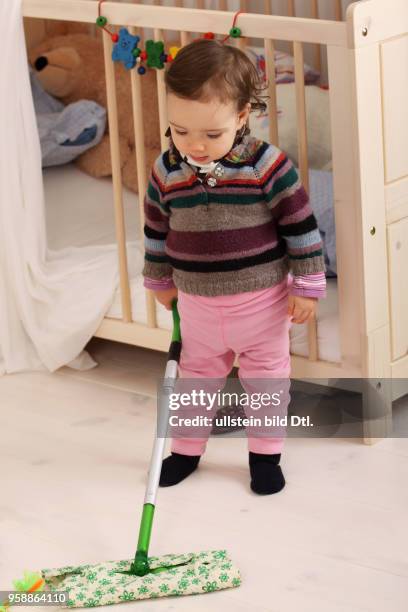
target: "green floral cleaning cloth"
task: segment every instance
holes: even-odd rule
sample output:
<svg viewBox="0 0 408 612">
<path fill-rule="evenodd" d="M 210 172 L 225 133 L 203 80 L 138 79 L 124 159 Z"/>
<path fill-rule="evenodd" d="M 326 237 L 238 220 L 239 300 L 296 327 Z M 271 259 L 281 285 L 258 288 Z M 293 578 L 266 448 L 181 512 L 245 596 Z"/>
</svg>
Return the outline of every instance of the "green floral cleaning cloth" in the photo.
<svg viewBox="0 0 408 612">
<path fill-rule="evenodd" d="M 148 558 L 151 570 L 165 565 L 169 569 L 156 573 L 150 573 L 142 577 L 133 576 L 121 573 L 129 570 L 133 560 L 113 561 L 92 565 L 68 566 L 52 569 L 43 569 L 41 572 L 49 591 L 69 591 L 69 599 L 65 607 L 94 607 L 141 599 L 197 594 L 239 586 L 242 580 L 239 571 L 233 564 L 224 549 L 179 555 L 169 555 Z"/>
</svg>

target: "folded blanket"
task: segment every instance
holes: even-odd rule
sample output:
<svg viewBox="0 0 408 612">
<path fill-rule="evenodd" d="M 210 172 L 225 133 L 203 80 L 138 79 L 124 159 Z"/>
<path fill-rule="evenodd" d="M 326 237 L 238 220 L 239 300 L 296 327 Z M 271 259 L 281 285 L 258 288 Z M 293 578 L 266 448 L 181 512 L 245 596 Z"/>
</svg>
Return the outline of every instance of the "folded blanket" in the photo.
<svg viewBox="0 0 408 612">
<path fill-rule="evenodd" d="M 88 149 L 98 144 L 104 134 L 106 121 L 106 110 L 93 101 L 83 100 L 65 106 L 46 92 L 42 87 L 33 70 L 30 69 L 30 78 L 41 148 L 42 162 L 42 167 L 60 165 L 71 161 Z"/>
<path fill-rule="evenodd" d="M 314 170 L 309 170 L 310 196 L 310 201 L 323 242 L 323 250 L 326 268 L 326 277 L 332 277 L 337 275 L 336 248 L 335 220 L 334 207 L 333 172 Z"/>
</svg>

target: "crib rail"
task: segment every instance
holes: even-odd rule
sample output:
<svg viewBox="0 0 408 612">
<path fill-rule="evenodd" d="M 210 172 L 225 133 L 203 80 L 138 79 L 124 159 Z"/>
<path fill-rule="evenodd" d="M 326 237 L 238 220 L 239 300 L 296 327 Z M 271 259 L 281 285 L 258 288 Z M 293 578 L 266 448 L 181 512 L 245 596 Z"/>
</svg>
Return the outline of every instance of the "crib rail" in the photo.
<svg viewBox="0 0 408 612">
<path fill-rule="evenodd" d="M 179 8 L 163 6 L 156 10 L 154 6 L 127 3 L 105 2 L 103 6 L 103 13 L 111 25 L 119 26 L 124 24 L 142 28 L 151 28 L 203 33 L 211 31 L 222 36 L 230 30 L 233 13 L 224 11 L 203 10 L 184 8 L 181 26 Z M 347 46 L 347 33 L 345 24 L 329 20 L 311 19 L 301 17 L 269 16 L 248 13 L 240 16 L 240 26 L 247 37 L 272 39 L 292 42 L 296 40 L 301 42 L 339 46 Z M 47 19 L 59 19 L 94 24 L 97 12 L 97 4 L 92 0 L 22 0 L 23 16 Z"/>
<path fill-rule="evenodd" d="M 269 93 L 270 141 L 279 145 L 274 58 L 274 40 L 292 42 L 295 61 L 295 82 L 298 131 L 299 165 L 301 178 L 307 191 L 309 187 L 303 48 L 304 42 L 319 45 L 324 45 L 343 48 L 347 46 L 346 24 L 333 21 L 295 17 L 295 1 L 288 0 L 289 17 L 269 15 L 242 14 L 238 25 L 248 38 L 263 38 L 264 42 Z M 223 36 L 231 27 L 233 13 L 222 10 L 218 11 L 183 8 L 183 20 L 179 19 L 182 0 L 176 0 L 177 7 L 149 6 L 137 4 L 106 2 L 103 6 L 103 12 L 111 26 L 121 26 L 125 24 L 134 32 L 146 28 L 153 28 L 155 40 L 163 40 L 163 31 L 167 29 L 179 32 L 182 44 L 187 44 L 192 33 L 210 31 Z M 123 322 L 128 323 L 132 322 L 132 303 L 126 253 L 126 237 L 122 198 L 122 188 L 114 68 L 111 58 L 112 44 L 109 37 L 103 36 L 110 132 L 115 218 L 118 247 Z M 30 17 L 76 21 L 94 24 L 97 13 L 97 4 L 92 0 L 23 0 L 23 14 Z M 139 194 L 144 194 L 146 187 L 143 112 L 140 75 L 134 70 L 130 72 L 130 82 L 137 158 Z M 167 139 L 163 135 L 167 127 L 164 80 L 164 71 L 156 71 L 157 76 L 160 130 L 163 150 L 168 147 Z M 316 320 L 312 320 L 308 328 L 309 360 L 318 360 Z M 147 327 L 157 328 L 156 305 L 151 291 L 146 292 Z M 142 195 L 140 195 L 140 222 L 143 229 L 143 218 Z M 314 16 L 318 16 L 318 2 L 313 2 Z M 265 1 L 265 11 L 270 12 L 270 2 Z M 244 37 L 239 45 L 246 44 Z"/>
</svg>

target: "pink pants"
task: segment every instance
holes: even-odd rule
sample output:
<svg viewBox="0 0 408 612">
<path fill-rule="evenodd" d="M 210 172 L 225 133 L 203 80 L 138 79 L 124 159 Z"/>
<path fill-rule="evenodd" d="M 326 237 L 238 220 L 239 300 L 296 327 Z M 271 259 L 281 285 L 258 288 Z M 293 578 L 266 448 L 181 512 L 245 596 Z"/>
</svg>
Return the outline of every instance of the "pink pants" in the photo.
<svg viewBox="0 0 408 612">
<path fill-rule="evenodd" d="M 233 295 L 211 297 L 195 296 L 178 291 L 178 304 L 181 322 L 182 349 L 179 372 L 181 379 L 207 379 L 206 384 L 218 380 L 221 390 L 232 368 L 235 355 L 239 356 L 239 378 L 246 393 L 250 394 L 262 387 L 270 389 L 274 381 L 282 392 L 285 388 L 279 408 L 279 415 L 286 414 L 289 401 L 290 371 L 289 332 L 291 320 L 288 314 L 288 288 L 291 281 L 289 277 L 276 286 L 261 290 Z M 200 437 L 173 437 L 171 451 L 187 455 L 200 455 L 204 453 L 211 427 L 199 429 Z M 252 428 L 247 426 L 248 446 L 250 451 L 263 454 L 281 453 L 285 436 L 267 437 L 264 432 L 261 437 L 251 436 Z"/>
</svg>

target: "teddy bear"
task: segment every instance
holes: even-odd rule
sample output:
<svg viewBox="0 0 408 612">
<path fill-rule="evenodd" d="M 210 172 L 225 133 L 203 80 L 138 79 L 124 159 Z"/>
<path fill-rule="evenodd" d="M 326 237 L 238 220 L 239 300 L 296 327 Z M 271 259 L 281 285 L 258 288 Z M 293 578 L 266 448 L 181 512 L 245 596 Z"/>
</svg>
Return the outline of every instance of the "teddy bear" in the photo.
<svg viewBox="0 0 408 612">
<path fill-rule="evenodd" d="M 47 29 L 47 38 L 28 52 L 28 59 L 42 85 L 47 92 L 67 104 L 83 99 L 93 100 L 107 109 L 107 99 L 103 51 L 102 33 L 98 31 L 96 36 L 92 36 L 82 25 L 80 28 L 57 22 Z M 136 158 L 129 70 L 124 67 L 123 63 L 115 63 L 115 77 L 118 112 L 121 170 L 123 184 L 134 192 L 138 192 Z M 142 101 L 144 112 L 144 119 L 146 170 L 147 177 L 154 162 L 161 152 L 156 74 L 156 69 L 148 69 L 144 75 L 140 77 L 142 82 Z M 76 161 L 79 168 L 90 175 L 98 178 L 112 175 L 111 165 L 109 133 L 107 126 L 107 131 L 99 144 L 83 153 Z"/>
</svg>

